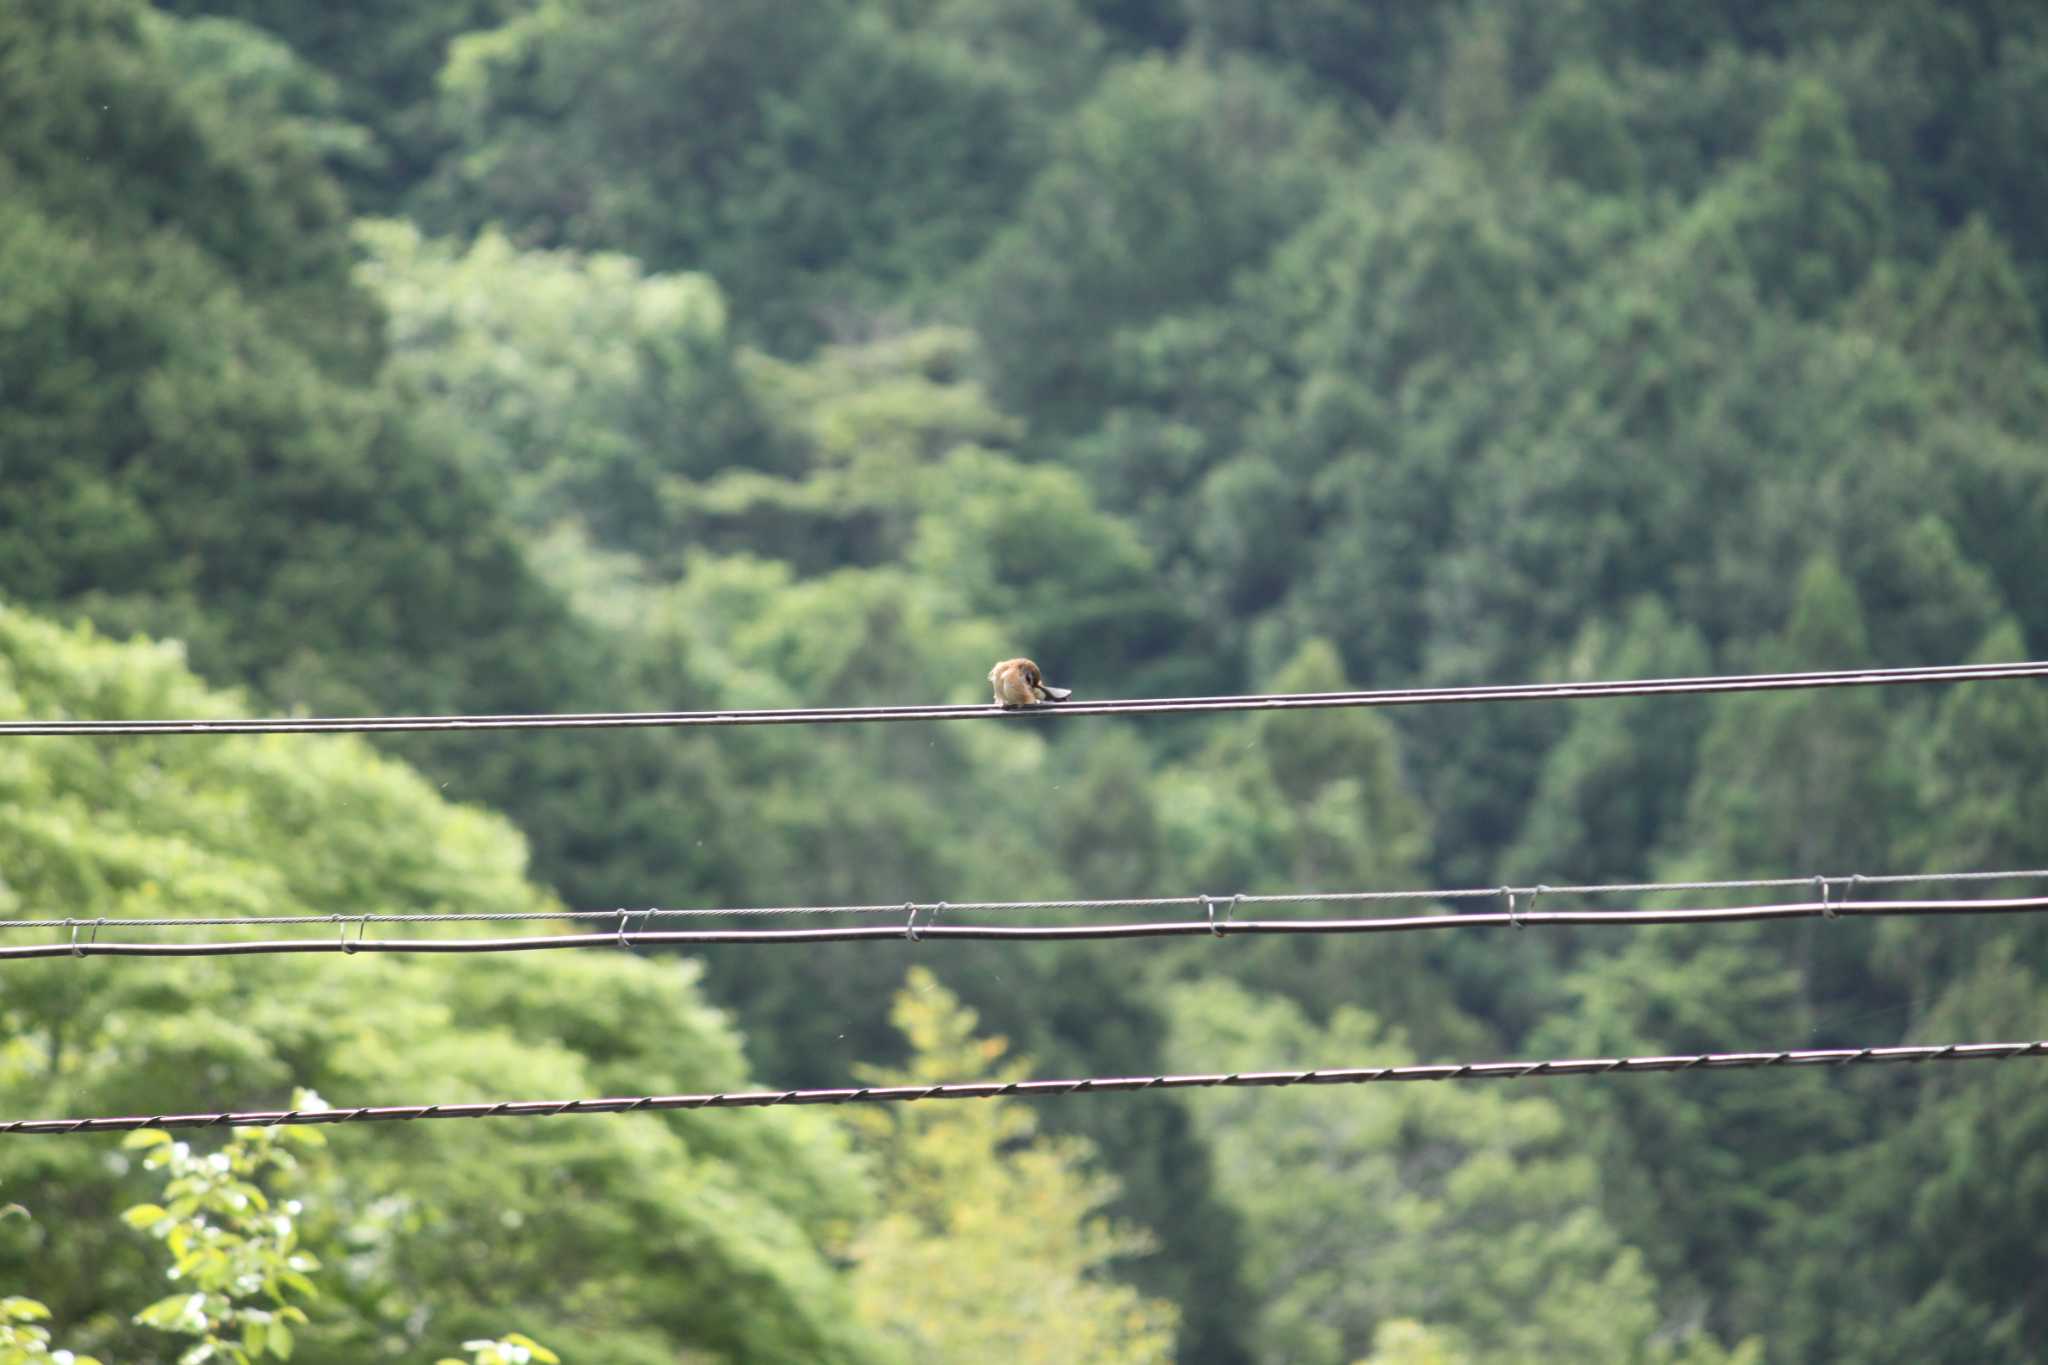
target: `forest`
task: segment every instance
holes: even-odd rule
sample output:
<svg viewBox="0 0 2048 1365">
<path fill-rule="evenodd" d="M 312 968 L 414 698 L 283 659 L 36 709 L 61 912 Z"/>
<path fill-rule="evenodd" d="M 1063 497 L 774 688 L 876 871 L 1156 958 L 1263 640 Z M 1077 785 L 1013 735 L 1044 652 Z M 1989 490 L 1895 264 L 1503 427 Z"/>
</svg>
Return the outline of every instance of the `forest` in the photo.
<svg viewBox="0 0 2048 1365">
<path fill-rule="evenodd" d="M 0 6 L 0 718 L 480 714 L 987 702 L 990 664 L 1020 654 L 1087 700 L 1957 664 L 2048 656 L 2048 6 L 2022 0 L 406 0 L 9 0 Z M 113 1361 L 1096 1361 L 1362 1365 L 2036 1361 L 2047 1355 L 2048 1097 L 2039 1060 L 1996 1063 L 1122 1094 L 950 1104 L 659 1113 L 121 1137 L 0 1135 L 0 1362 Z M 0 738 L 0 944 L 40 941 L 4 920 L 492 913 L 1344 891 L 2017 870 L 2048 866 L 2048 688 L 2027 679 L 1934 687 L 995 723 L 417 734 Z M 2032 915 L 1966 917 L 1041 944 L 850 943 L 499 955 L 328 955 L 0 962 L 0 1119 L 730 1090 L 2048 1038 L 2048 928 Z M 1966 894 L 2044 895 L 2044 872 Z M 1730 904 L 1667 892 L 1602 906 Z"/>
</svg>

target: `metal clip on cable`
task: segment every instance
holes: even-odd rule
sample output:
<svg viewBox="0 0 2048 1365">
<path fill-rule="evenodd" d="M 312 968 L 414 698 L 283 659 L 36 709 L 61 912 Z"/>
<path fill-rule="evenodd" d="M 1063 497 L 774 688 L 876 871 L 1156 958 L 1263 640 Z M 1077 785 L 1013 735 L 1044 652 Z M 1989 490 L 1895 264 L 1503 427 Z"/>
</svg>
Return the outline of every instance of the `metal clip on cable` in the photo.
<svg viewBox="0 0 2048 1365">
<path fill-rule="evenodd" d="M 1818 897 L 1823 916 L 1827 920 L 1839 919 L 1839 908 L 1832 902 L 1829 879 L 1824 876 L 1817 876 L 1813 879 L 1818 892 Z"/>
</svg>

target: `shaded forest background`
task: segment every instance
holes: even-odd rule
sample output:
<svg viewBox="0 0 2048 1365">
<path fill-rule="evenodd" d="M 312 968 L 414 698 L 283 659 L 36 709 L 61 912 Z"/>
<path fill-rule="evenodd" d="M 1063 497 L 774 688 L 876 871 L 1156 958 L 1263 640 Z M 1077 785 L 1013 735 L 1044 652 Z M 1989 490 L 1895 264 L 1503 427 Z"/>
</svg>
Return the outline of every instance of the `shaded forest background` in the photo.
<svg viewBox="0 0 2048 1365">
<path fill-rule="evenodd" d="M 1086 697 L 1950 663 L 2047 651 L 2048 10 L 2028 0 L 1537 0 L 1419 5 L 1400 0 L 362 0 L 362 4 L 13 0 L 0 17 L 0 699 L 9 714 L 590 710 L 982 700 L 990 662 L 1022 651 Z M 337 1131 L 304 1196 L 330 1282 L 299 1359 L 411 1359 L 511 1326 L 578 1360 L 1113 1358 L 1204 1361 L 2030 1361 L 2048 1350 L 2037 1235 L 2048 1219 L 2048 1091 L 2013 1066 L 1087 1100 L 968 1116 L 699 1115 Z M 0 912 L 31 917 L 955 900 L 2034 867 L 2048 826 L 2048 691 L 2014 682 L 1965 688 L 1117 723 L 291 741 L 18 742 L 0 751 Z M 21 964 L 0 975 L 0 1105 L 9 1116 L 271 1106 L 304 1083 L 341 1104 L 641 1092 L 1002 1067 L 1089 1073 L 2038 1037 L 2048 1025 L 2048 937 L 2018 920 L 1145 946 L 754 949 L 677 959 Z M 129 1318 L 162 1279 L 112 1217 L 145 1186 L 109 1140 L 16 1139 L 0 1149 L 0 1283 L 39 1295 L 78 1349 L 147 1355 Z"/>
</svg>

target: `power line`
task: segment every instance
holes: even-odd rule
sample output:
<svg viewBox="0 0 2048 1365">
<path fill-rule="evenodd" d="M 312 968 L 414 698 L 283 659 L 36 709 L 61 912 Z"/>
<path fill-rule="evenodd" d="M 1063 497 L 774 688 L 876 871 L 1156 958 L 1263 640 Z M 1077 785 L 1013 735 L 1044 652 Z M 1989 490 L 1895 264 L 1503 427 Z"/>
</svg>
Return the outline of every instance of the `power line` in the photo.
<svg viewBox="0 0 2048 1365">
<path fill-rule="evenodd" d="M 299 717 L 151 720 L 0 720 L 0 736 L 108 736 L 275 733 L 350 733 L 428 731 L 706 727 L 1153 714 L 1365 708 L 1523 700 L 1573 700 L 1609 697 L 1751 692 L 2048 677 L 2048 660 L 2011 663 L 1636 680 L 1414 688 L 1291 694 L 1077 701 L 1013 710 L 987 705 L 928 705 L 738 710 L 422 716 Z"/>
<path fill-rule="evenodd" d="M 161 1129 L 610 1114 L 675 1110 L 1030 1097 L 1172 1089 L 1270 1087 L 1569 1076 L 2003 1060 L 2048 1055 L 2048 1041 L 2033 1041 L 1425 1065 L 1390 1067 L 1034 1080 L 796 1090 L 727 1092 L 569 1100 L 476 1102 L 418 1105 L 0 1121 L 0 1134 L 52 1135 Z"/>
<path fill-rule="evenodd" d="M 1749 879 L 1549 885 L 1543 883 L 1486 887 L 1353 891 L 944 902 L 873 902 L 848 904 L 570 910 L 157 917 L 0 919 L 0 930 L 93 928 L 316 926 L 628 919 L 642 923 L 667 918 L 851 915 L 937 915 L 960 912 L 1237 907 L 1256 905 L 1470 900 L 1492 898 L 1534 904 L 1541 896 L 1662 893 L 1815 887 L 1829 895 L 1866 886 L 2045 879 L 2048 869 L 2003 870 L 1889 874 L 1831 874 Z"/>
<path fill-rule="evenodd" d="M 1807 901 L 1733 907 L 1499 912 L 1340 919 L 1233 920 L 1227 916 L 1194 920 L 1075 925 L 918 924 L 914 910 L 902 926 L 854 925 L 796 929 L 629 930 L 630 911 L 613 932 L 461 939 L 373 939 L 361 937 L 367 918 L 333 916 L 336 938 L 181 942 L 98 941 L 78 934 L 101 927 L 95 921 L 73 921 L 70 941 L 0 948 L 0 961 L 94 956 L 199 957 L 325 953 L 450 954 L 725 944 L 796 944 L 867 941 L 1081 941 L 1205 936 L 1334 935 L 1499 927 L 1648 925 L 1661 926 L 1814 918 L 2040 913 L 2048 910 L 2048 897 L 1899 901 Z"/>
</svg>

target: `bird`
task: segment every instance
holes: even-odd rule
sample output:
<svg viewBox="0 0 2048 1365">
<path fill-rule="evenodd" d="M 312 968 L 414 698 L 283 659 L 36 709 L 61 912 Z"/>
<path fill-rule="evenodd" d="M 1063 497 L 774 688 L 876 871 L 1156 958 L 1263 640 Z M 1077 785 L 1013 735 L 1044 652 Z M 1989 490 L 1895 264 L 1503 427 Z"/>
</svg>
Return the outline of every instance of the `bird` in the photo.
<svg viewBox="0 0 2048 1365">
<path fill-rule="evenodd" d="M 994 690 L 994 699 L 1001 707 L 1012 709 L 1048 702 L 1066 701 L 1072 694 L 1071 689 L 1055 687 L 1045 683 L 1041 671 L 1034 662 L 1026 658 L 1016 658 L 997 663 L 987 678 Z"/>
</svg>

